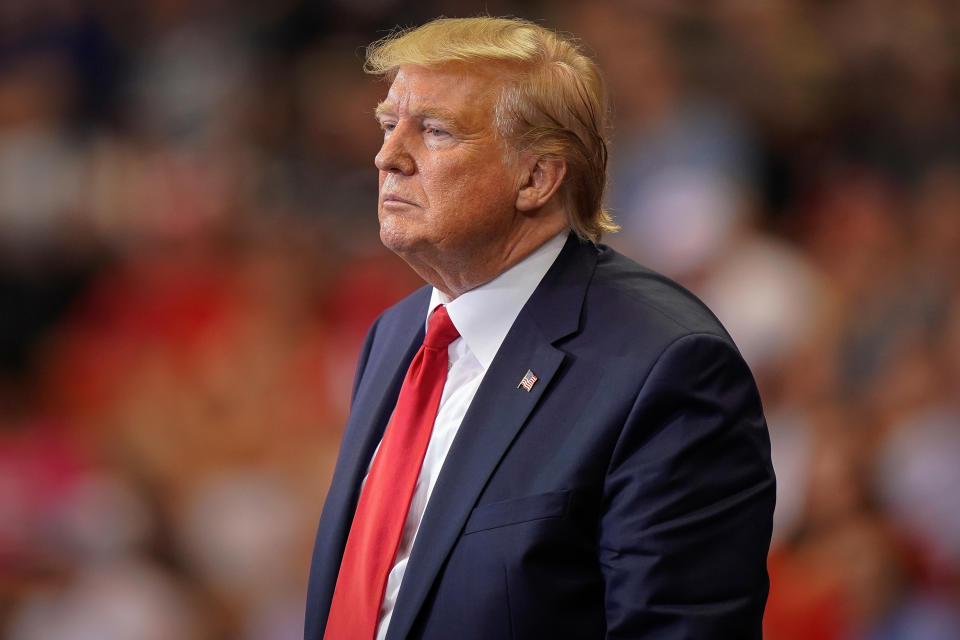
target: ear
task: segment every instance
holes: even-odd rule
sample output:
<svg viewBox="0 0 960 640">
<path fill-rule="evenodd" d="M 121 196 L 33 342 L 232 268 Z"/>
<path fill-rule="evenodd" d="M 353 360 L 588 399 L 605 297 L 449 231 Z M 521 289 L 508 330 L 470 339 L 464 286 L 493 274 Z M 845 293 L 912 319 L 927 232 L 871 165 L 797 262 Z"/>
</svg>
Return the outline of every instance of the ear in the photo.
<svg viewBox="0 0 960 640">
<path fill-rule="evenodd" d="M 537 158 L 529 173 L 526 181 L 519 190 L 516 202 L 516 210 L 524 212 L 534 211 L 544 206 L 553 196 L 561 184 L 566 172 L 566 161 L 562 158 L 550 155 Z"/>
</svg>

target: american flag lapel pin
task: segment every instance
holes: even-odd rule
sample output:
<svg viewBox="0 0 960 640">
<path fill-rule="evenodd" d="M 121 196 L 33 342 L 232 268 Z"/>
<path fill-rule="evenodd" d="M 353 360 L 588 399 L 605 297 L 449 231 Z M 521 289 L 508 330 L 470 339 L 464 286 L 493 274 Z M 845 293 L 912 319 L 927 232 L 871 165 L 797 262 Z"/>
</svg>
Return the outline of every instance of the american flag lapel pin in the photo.
<svg viewBox="0 0 960 640">
<path fill-rule="evenodd" d="M 516 388 L 520 389 L 521 388 L 528 392 L 531 391 L 538 378 L 532 371 L 528 369 L 526 373 Z"/>
</svg>

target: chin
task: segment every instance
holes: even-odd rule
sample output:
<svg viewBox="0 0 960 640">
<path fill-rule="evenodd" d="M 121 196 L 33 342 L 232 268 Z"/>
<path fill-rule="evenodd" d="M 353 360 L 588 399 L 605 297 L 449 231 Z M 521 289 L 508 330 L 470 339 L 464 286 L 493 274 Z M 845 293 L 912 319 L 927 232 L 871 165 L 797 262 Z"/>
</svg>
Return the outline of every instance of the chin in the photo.
<svg viewBox="0 0 960 640">
<path fill-rule="evenodd" d="M 399 223 L 390 216 L 380 221 L 380 238 L 383 245 L 387 248 L 396 253 L 401 254 L 411 251 L 416 245 L 420 243 L 418 238 L 407 229 L 403 223 Z"/>
</svg>

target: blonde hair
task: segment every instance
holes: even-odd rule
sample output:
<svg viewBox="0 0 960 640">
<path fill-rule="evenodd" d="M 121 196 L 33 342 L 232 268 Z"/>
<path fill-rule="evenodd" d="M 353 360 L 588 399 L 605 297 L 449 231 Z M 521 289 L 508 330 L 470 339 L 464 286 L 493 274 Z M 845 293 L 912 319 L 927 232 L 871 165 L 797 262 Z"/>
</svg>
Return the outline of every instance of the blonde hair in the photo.
<svg viewBox="0 0 960 640">
<path fill-rule="evenodd" d="M 368 46 L 364 71 L 392 80 L 402 65 L 433 67 L 454 63 L 503 62 L 516 69 L 509 77 L 497 104 L 495 116 L 500 133 L 515 150 L 560 157 L 566 161 L 567 172 L 559 191 L 568 212 L 569 225 L 580 237 L 596 242 L 603 233 L 619 229 L 602 205 L 607 178 L 607 141 L 608 111 L 604 83 L 597 66 L 574 41 L 526 20 L 514 18 L 475 17 L 462 19 L 440 18 L 414 29 L 397 31 Z"/>
</svg>

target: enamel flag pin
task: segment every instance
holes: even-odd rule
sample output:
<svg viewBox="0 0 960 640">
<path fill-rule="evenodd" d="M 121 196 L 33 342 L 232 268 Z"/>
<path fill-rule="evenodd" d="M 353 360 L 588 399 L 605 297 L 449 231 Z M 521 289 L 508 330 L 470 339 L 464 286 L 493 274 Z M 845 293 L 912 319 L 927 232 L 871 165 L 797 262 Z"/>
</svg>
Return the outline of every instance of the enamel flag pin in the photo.
<svg viewBox="0 0 960 640">
<path fill-rule="evenodd" d="M 522 388 L 529 393 L 538 379 L 538 378 L 529 368 L 523 378 L 518 385 L 517 388 Z"/>
</svg>

